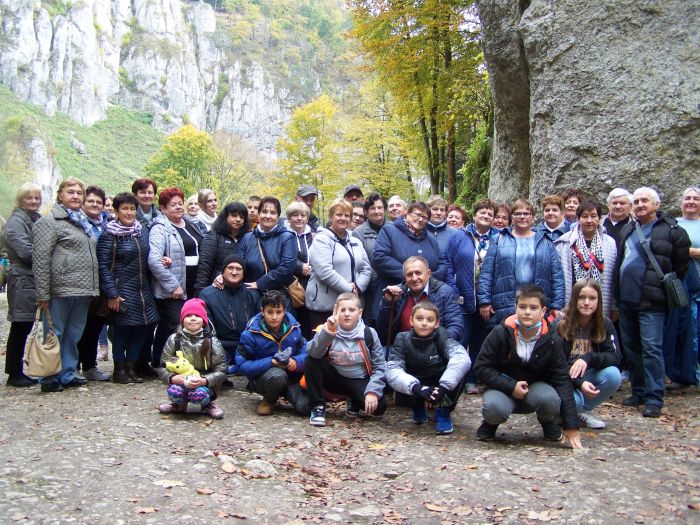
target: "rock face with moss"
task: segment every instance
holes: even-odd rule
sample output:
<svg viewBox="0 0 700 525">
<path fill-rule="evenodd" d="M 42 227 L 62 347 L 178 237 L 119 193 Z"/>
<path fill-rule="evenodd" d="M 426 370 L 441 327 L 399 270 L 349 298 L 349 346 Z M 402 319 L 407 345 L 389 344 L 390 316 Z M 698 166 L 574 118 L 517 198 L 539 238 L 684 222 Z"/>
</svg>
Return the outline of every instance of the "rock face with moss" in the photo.
<svg viewBox="0 0 700 525">
<path fill-rule="evenodd" d="M 595 2 L 536 0 L 515 2 L 511 0 L 479 0 L 484 39 L 484 47 L 495 105 L 495 134 L 489 194 L 499 200 L 510 200 L 525 193 L 533 199 L 572 186 L 602 200 L 618 184 L 632 189 L 643 184 L 657 186 L 664 202 L 675 207 L 684 187 L 697 182 L 700 171 L 700 115 L 697 107 L 700 100 L 700 33 L 697 29 L 697 2 L 682 0 L 607 0 Z"/>
</svg>

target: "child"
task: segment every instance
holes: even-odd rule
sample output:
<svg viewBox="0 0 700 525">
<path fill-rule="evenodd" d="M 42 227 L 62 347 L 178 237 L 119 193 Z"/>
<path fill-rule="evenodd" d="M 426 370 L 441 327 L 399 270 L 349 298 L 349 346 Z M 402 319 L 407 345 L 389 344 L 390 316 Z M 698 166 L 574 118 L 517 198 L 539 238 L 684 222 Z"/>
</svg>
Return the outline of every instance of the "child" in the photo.
<svg viewBox="0 0 700 525">
<path fill-rule="evenodd" d="M 482 415 L 484 419 L 477 431 L 477 440 L 489 441 L 494 439 L 498 425 L 506 421 L 511 413 L 536 413 L 543 430 L 545 439 L 558 442 L 563 434 L 556 420 L 561 410 L 565 436 L 573 448 L 581 448 L 578 419 L 569 370 L 560 339 L 552 337 L 545 319 L 545 295 L 541 288 L 533 285 L 525 285 L 516 292 L 516 313 L 508 317 L 490 333 L 483 344 L 475 365 L 477 375 L 486 388 L 483 397 Z"/>
<path fill-rule="evenodd" d="M 160 378 L 168 386 L 167 393 L 172 402 L 159 405 L 159 411 L 164 414 L 186 412 L 188 402 L 201 404 L 201 411 L 215 419 L 223 419 L 223 411 L 212 403 L 217 396 L 226 377 L 226 365 L 223 348 L 211 331 L 204 301 L 196 298 L 185 301 L 180 314 L 180 326 L 175 334 L 170 335 L 164 347 L 158 372 Z M 172 373 L 166 369 L 166 363 L 174 357 L 179 350 L 201 376 L 186 376 Z"/>
<path fill-rule="evenodd" d="M 435 406 L 435 429 L 437 434 L 449 434 L 453 432 L 451 414 L 463 389 L 463 382 L 471 364 L 469 356 L 464 347 L 449 337 L 447 330 L 439 325 L 437 306 L 429 301 L 421 301 L 413 307 L 410 320 L 412 331 L 398 333 L 391 349 L 387 366 L 387 383 L 397 392 L 397 396 L 404 395 L 411 396 L 410 401 L 413 411 L 413 420 L 417 425 L 427 422 L 426 402 Z"/>
<path fill-rule="evenodd" d="M 322 389 L 338 394 L 348 395 L 350 399 L 346 415 L 350 417 L 356 417 L 363 413 L 357 407 L 364 407 L 364 414 L 371 415 L 382 415 L 386 409 L 386 403 L 383 397 L 385 366 L 384 352 L 376 331 L 372 328 L 366 327 L 361 318 L 363 311 L 359 297 L 353 293 L 342 293 L 337 298 L 333 312 L 309 344 L 305 370 L 305 376 L 311 409 L 309 422 L 313 426 L 325 426 L 325 401 L 322 394 Z"/>
<path fill-rule="evenodd" d="M 300 325 L 285 308 L 286 296 L 278 290 L 270 290 L 263 295 L 261 313 L 254 315 L 241 335 L 240 342 L 235 358 L 238 371 L 247 377 L 249 381 L 248 388 L 264 397 L 257 407 L 257 414 L 263 416 L 272 414 L 275 404 L 281 395 L 290 402 L 297 413 L 306 416 L 308 412 L 308 398 L 298 383 L 304 371 L 304 364 L 306 357 L 306 342 L 301 333 Z"/>
</svg>

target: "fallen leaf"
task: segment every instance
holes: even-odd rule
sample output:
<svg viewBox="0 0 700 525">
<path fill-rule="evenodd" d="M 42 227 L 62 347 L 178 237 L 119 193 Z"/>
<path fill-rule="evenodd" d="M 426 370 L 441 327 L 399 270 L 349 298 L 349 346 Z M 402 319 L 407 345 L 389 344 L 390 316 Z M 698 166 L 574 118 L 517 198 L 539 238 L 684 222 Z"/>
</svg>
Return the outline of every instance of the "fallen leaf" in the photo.
<svg viewBox="0 0 700 525">
<path fill-rule="evenodd" d="M 154 513 L 158 511 L 158 509 L 153 507 L 136 507 L 135 511 L 140 514 L 147 514 Z"/>
<path fill-rule="evenodd" d="M 376 443 L 372 443 L 368 445 L 368 449 L 371 450 L 382 450 L 386 448 L 387 446 L 386 444 Z"/>
<path fill-rule="evenodd" d="M 470 465 L 465 465 L 461 468 L 464 470 L 474 470 L 478 469 L 478 466 L 474 464 L 468 464 Z"/>
<path fill-rule="evenodd" d="M 153 484 L 165 488 L 171 488 L 179 486 L 185 486 L 184 482 L 179 481 L 175 480 L 171 480 L 163 479 L 164 480 L 159 480 L 154 482 Z"/>
<path fill-rule="evenodd" d="M 693 510 L 700 510 L 700 503 L 690 503 L 692 504 L 688 504 L 688 508 L 692 509 Z"/>
<path fill-rule="evenodd" d="M 501 507 L 497 509 L 497 512 L 501 512 L 501 513 L 506 511 L 507 510 L 512 510 L 512 507 L 508 506 L 504 506 L 506 507 Z"/>
<path fill-rule="evenodd" d="M 216 513 L 219 518 L 227 518 L 231 516 L 228 512 L 222 510 L 218 510 Z"/>
<path fill-rule="evenodd" d="M 546 522 L 551 521 L 552 518 L 549 511 L 535 512 L 537 511 L 529 511 L 528 514 L 528 519 L 538 521 L 542 521 Z"/>
<path fill-rule="evenodd" d="M 429 510 L 435 512 L 445 512 L 449 510 L 445 507 L 444 507 L 434 504 L 427 502 L 423 505 Z"/>
<path fill-rule="evenodd" d="M 197 494 L 204 495 L 210 495 L 214 493 L 215 491 L 207 487 L 197 487 L 196 490 Z"/>
<path fill-rule="evenodd" d="M 457 507 L 452 509 L 452 513 L 456 515 L 461 517 L 465 517 L 471 515 L 473 511 L 473 509 L 469 507 L 465 506 L 459 506 Z"/>
<path fill-rule="evenodd" d="M 29 517 L 25 514 L 15 514 L 11 516 L 11 520 L 15 522 L 16 522 L 27 519 Z"/>
<path fill-rule="evenodd" d="M 136 503 L 140 502 L 143 498 L 139 497 L 130 497 L 132 498 L 128 498 L 127 501 L 132 503 Z"/>
<path fill-rule="evenodd" d="M 221 467 L 224 472 L 230 473 L 234 473 L 236 470 L 236 468 L 234 464 L 229 462 L 225 462 L 221 464 Z"/>
<path fill-rule="evenodd" d="M 233 513 L 235 514 L 231 514 L 231 517 L 242 520 L 246 520 L 249 518 L 246 515 L 238 513 Z"/>
</svg>

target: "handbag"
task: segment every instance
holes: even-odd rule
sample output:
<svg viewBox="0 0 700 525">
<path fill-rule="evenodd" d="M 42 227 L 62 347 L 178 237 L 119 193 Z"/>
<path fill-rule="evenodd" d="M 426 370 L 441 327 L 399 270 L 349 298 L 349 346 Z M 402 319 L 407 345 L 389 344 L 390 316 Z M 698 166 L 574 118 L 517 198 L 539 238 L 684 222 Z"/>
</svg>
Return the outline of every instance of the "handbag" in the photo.
<svg viewBox="0 0 700 525">
<path fill-rule="evenodd" d="M 89 306 L 89 312 L 94 315 L 100 317 L 106 317 L 113 313 L 109 306 L 109 298 L 100 289 L 100 295 L 91 299 Z M 116 237 L 113 237 L 112 248 L 112 263 L 110 272 L 113 273 L 115 267 L 116 245 Z"/>
<path fill-rule="evenodd" d="M 648 245 L 648 241 L 644 235 L 642 229 L 637 221 L 635 227 L 640 242 L 651 264 L 658 276 L 664 289 L 668 307 L 669 309 L 682 308 L 689 304 L 688 296 L 683 282 L 674 271 L 664 274 L 656 258 L 651 251 Z"/>
<path fill-rule="evenodd" d="M 295 275 L 293 282 L 289 285 L 284 287 L 288 294 L 293 308 L 299 308 L 305 306 L 305 290 Z M 257 239 L 258 247 L 265 270 L 266 275 L 269 271 L 262 247 L 259 239 Z"/>
<path fill-rule="evenodd" d="M 62 365 L 61 361 L 60 344 L 54 330 L 49 308 L 45 308 L 45 312 L 48 330 L 44 335 L 43 341 L 39 333 L 42 309 L 37 308 L 34 324 L 25 345 L 23 361 L 23 372 L 26 376 L 33 377 L 47 377 L 52 376 L 60 372 Z"/>
</svg>

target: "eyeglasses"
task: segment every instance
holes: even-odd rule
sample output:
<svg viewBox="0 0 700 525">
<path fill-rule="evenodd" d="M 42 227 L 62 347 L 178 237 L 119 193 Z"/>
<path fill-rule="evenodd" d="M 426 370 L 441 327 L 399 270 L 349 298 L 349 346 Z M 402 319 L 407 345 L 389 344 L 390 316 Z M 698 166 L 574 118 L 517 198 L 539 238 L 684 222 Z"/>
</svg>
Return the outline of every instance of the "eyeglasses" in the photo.
<svg viewBox="0 0 700 525">
<path fill-rule="evenodd" d="M 531 213 L 529 212 L 515 212 L 511 214 L 514 217 L 519 217 L 526 218 L 531 216 Z"/>
<path fill-rule="evenodd" d="M 421 214 L 420 213 L 412 212 L 411 214 L 415 219 L 419 221 L 424 222 L 428 221 L 429 219 L 428 217 Z"/>
</svg>

